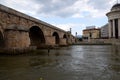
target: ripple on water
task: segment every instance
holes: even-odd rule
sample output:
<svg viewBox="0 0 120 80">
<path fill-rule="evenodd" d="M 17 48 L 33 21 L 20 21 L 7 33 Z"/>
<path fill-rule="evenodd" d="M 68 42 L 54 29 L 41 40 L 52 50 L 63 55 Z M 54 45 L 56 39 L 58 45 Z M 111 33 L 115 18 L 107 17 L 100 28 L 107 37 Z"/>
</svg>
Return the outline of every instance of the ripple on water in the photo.
<svg viewBox="0 0 120 80">
<path fill-rule="evenodd" d="M 56 49 L 51 49 L 49 54 L 48 56 L 47 50 L 43 50 L 38 52 L 37 54 L 31 55 L 13 56 L 0 56 L 0 80 L 39 80 L 40 78 L 44 80 L 119 80 L 120 78 L 120 57 L 118 53 L 114 52 L 111 51 L 111 46 L 100 46 L 94 45 L 96 46 L 73 46 Z"/>
</svg>

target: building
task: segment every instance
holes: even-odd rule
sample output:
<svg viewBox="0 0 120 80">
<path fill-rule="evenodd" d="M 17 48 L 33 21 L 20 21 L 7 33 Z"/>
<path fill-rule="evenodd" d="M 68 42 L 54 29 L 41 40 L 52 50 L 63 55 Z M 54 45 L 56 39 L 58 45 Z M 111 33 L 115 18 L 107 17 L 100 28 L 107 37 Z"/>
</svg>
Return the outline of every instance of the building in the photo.
<svg viewBox="0 0 120 80">
<path fill-rule="evenodd" d="M 83 30 L 83 35 L 84 39 L 90 39 L 88 38 L 93 39 L 101 38 L 100 37 L 100 29 L 98 28 L 93 27 L 95 28 L 92 27 L 90 28 L 91 27 L 88 28 L 87 26 L 87 28 Z"/>
<path fill-rule="evenodd" d="M 109 29 L 108 27 L 109 31 L 109 38 L 111 38 L 120 39 L 120 4 L 118 3 L 114 5 L 113 6 L 111 9 L 111 11 L 106 14 L 108 18 L 109 24 Z"/>
<path fill-rule="evenodd" d="M 100 32 L 101 38 L 104 39 L 108 39 L 109 36 L 108 25 L 107 23 L 106 25 L 102 26 Z"/>
</svg>

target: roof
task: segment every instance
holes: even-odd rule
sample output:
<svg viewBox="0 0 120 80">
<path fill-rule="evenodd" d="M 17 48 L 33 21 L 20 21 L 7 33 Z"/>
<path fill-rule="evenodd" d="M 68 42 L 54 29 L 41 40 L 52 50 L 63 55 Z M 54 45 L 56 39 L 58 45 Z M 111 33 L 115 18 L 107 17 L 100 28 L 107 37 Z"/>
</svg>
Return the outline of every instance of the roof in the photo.
<svg viewBox="0 0 120 80">
<path fill-rule="evenodd" d="M 101 30 L 98 28 L 94 28 L 92 29 L 85 29 L 82 31 L 86 31 L 95 30 Z"/>
<path fill-rule="evenodd" d="M 118 4 L 113 5 L 111 9 L 112 10 L 116 10 L 116 8 L 120 8 L 120 3 L 116 3 Z"/>
<path fill-rule="evenodd" d="M 112 6 L 114 7 L 111 8 L 120 7 L 120 4 L 118 3 Z"/>
</svg>

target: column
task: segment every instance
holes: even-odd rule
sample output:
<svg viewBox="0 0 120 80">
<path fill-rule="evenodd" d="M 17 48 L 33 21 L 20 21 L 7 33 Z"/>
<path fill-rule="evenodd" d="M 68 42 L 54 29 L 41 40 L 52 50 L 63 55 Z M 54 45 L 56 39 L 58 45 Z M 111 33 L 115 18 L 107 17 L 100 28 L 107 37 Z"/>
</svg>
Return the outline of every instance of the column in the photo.
<svg viewBox="0 0 120 80">
<path fill-rule="evenodd" d="M 115 38 L 115 20 L 113 20 L 113 38 Z"/>
<path fill-rule="evenodd" d="M 108 29 L 109 33 L 109 38 L 113 37 L 112 36 L 111 34 L 111 30 L 112 24 L 111 26 L 112 22 L 113 21 L 109 21 Z"/>
<path fill-rule="evenodd" d="M 118 19 L 118 36 L 120 40 L 120 19 Z"/>
</svg>

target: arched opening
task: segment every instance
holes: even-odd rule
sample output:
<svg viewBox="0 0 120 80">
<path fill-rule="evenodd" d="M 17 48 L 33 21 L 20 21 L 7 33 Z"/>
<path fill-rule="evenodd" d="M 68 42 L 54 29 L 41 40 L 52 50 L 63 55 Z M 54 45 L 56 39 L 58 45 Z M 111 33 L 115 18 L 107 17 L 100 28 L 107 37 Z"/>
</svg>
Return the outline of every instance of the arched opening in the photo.
<svg viewBox="0 0 120 80">
<path fill-rule="evenodd" d="M 2 32 L 0 30 L 0 48 L 3 48 L 4 46 L 4 38 Z"/>
<path fill-rule="evenodd" d="M 45 43 L 45 39 L 44 35 L 42 31 L 39 27 L 35 26 L 34 26 L 30 28 L 29 33 L 30 40 L 31 44 L 30 46 L 36 46 L 38 48 L 43 47 L 43 46 Z"/>
<path fill-rule="evenodd" d="M 65 35 L 64 33 L 63 38 L 66 38 L 67 39 L 66 33 Z"/>
<path fill-rule="evenodd" d="M 59 44 L 60 40 L 59 41 L 59 36 L 57 32 L 54 32 L 53 35 L 55 38 L 55 44 Z"/>
<path fill-rule="evenodd" d="M 66 33 L 65 35 L 64 33 L 63 38 L 66 39 L 66 43 L 68 43 L 68 39 Z"/>
</svg>

